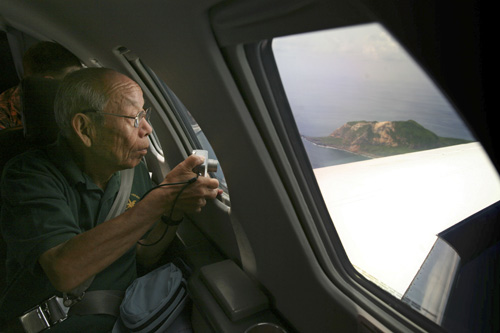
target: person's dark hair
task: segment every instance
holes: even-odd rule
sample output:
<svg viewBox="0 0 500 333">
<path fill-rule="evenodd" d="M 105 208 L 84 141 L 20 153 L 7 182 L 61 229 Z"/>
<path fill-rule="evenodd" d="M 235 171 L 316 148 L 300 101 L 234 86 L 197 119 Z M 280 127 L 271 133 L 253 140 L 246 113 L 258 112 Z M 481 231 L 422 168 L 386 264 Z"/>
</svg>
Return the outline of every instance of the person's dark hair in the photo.
<svg viewBox="0 0 500 333">
<path fill-rule="evenodd" d="M 43 41 L 34 45 L 27 50 L 23 57 L 24 76 L 43 76 L 48 75 L 56 77 L 61 76 L 68 67 L 82 67 L 81 61 L 72 53 L 62 46 L 56 43 L 47 41 Z"/>
<path fill-rule="evenodd" d="M 110 76 L 117 73 L 113 70 L 104 68 L 85 68 L 74 72 L 67 75 L 63 80 L 55 98 L 54 106 L 55 118 L 63 136 L 70 137 L 73 131 L 71 122 L 75 114 L 88 110 L 94 110 L 98 111 L 103 110 L 110 98 L 108 86 Z M 101 125 L 104 120 L 103 117 L 99 112 L 90 112 L 86 114 Z"/>
</svg>

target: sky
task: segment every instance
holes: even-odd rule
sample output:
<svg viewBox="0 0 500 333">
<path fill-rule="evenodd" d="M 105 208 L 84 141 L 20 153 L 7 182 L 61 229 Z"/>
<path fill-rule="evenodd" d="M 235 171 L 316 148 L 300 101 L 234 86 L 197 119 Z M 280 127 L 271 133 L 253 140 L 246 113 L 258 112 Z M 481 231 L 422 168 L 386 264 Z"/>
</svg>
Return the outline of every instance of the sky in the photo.
<svg viewBox="0 0 500 333">
<path fill-rule="evenodd" d="M 408 55 L 381 25 L 377 24 L 363 25 L 285 37 L 273 41 L 273 48 L 275 52 L 283 55 L 280 62 L 300 62 L 305 75 L 315 75 L 334 76 L 339 79 L 346 78 L 392 81 L 406 81 L 413 82 L 417 80 L 427 80 Z M 327 62 L 328 66 L 321 66 L 322 62 Z M 313 60 L 304 62 L 303 57 Z M 307 35 L 307 39 L 301 38 Z"/>
</svg>

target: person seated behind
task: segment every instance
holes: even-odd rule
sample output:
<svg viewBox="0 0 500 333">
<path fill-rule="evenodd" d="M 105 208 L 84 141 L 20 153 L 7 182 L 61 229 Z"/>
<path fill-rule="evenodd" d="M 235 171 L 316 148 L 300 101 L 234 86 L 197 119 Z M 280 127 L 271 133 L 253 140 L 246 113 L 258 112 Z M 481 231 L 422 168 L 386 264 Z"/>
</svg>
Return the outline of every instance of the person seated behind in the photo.
<svg viewBox="0 0 500 333">
<path fill-rule="evenodd" d="M 29 48 L 23 57 L 23 63 L 24 77 L 40 77 L 56 79 L 61 79 L 68 73 L 82 68 L 82 64 L 76 56 L 60 45 L 56 43 L 47 41 L 43 41 L 36 44 Z M 22 126 L 21 86 L 17 85 L 3 92 L 0 96 L 0 130 L 6 128 Z"/>
<path fill-rule="evenodd" d="M 6 165 L 1 183 L 2 208 L 0 218 L 1 228 L 8 250 L 7 266 L 9 283 L 16 277 L 28 281 L 14 292 L 17 304 L 3 304 L 11 309 L 15 307 L 27 310 L 45 297 L 71 291 L 95 275 L 89 290 L 125 290 L 136 277 L 136 262 L 150 266 L 160 258 L 175 235 L 176 227 L 168 227 L 166 237 L 160 238 L 167 227 L 164 219 L 181 220 L 185 213 L 199 212 L 207 201 L 220 194 L 218 180 L 200 176 L 180 193 L 180 186 L 166 186 L 155 189 L 120 215 L 105 221 L 106 217 L 120 186 L 120 170 L 134 168 L 135 172 L 130 198 L 131 202 L 144 195 L 152 186 L 148 171 L 141 161 L 147 153 L 152 128 L 148 121 L 150 111 L 145 111 L 142 90 L 133 80 L 113 70 L 100 68 L 89 68 L 73 72 L 64 78 L 55 100 L 55 114 L 61 133 L 56 143 L 42 149 L 29 151 L 13 159 Z M 115 320 L 112 316 L 104 315 L 78 316 L 74 315 L 51 328 L 51 332 L 71 332 L 76 331 L 93 332 L 110 330 Z M 192 155 L 178 165 L 167 174 L 162 184 L 188 181 L 196 176 L 192 169 L 203 162 L 203 157 Z"/>
</svg>

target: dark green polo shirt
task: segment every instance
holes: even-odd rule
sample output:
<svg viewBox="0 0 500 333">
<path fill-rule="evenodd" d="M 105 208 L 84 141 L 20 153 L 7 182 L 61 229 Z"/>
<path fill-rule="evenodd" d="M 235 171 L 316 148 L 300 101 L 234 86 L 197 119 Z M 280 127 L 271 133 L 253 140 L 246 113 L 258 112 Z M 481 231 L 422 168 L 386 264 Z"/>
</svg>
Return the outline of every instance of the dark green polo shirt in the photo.
<svg viewBox="0 0 500 333">
<path fill-rule="evenodd" d="M 49 282 L 38 263 L 38 259 L 41 254 L 53 247 L 104 222 L 120 187 L 120 172 L 115 173 L 104 191 L 79 169 L 72 158 L 72 152 L 64 139 L 60 138 L 55 144 L 43 149 L 29 151 L 13 159 L 5 166 L 1 183 L 2 208 L 0 218 L 2 234 L 7 244 L 7 280 L 12 286 L 15 299 L 8 300 L 8 312 L 15 314 L 27 310 L 44 299 L 57 293 Z M 125 290 L 136 277 L 135 245 L 113 264 L 97 275 L 88 290 Z M 99 325 L 104 325 L 104 331 L 109 330 L 115 318 L 104 316 L 87 316 L 83 318 L 70 318 L 58 325 L 61 330 L 96 332 Z M 134 180 L 127 208 L 131 208 L 152 185 L 148 171 L 143 162 L 135 168 Z"/>
</svg>

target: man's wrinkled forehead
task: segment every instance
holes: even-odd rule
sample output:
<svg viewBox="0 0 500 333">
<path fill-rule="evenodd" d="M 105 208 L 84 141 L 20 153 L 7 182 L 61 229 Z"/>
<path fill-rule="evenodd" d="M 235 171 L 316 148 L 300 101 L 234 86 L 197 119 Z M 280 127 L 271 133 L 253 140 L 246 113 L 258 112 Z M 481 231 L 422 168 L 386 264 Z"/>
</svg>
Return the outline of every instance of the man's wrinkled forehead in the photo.
<svg viewBox="0 0 500 333">
<path fill-rule="evenodd" d="M 106 76 L 106 93 L 109 97 L 108 104 L 118 105 L 122 107 L 130 105 L 140 107 L 142 107 L 143 102 L 142 97 L 142 91 L 138 84 L 126 76 L 119 73 L 112 73 Z"/>
</svg>

